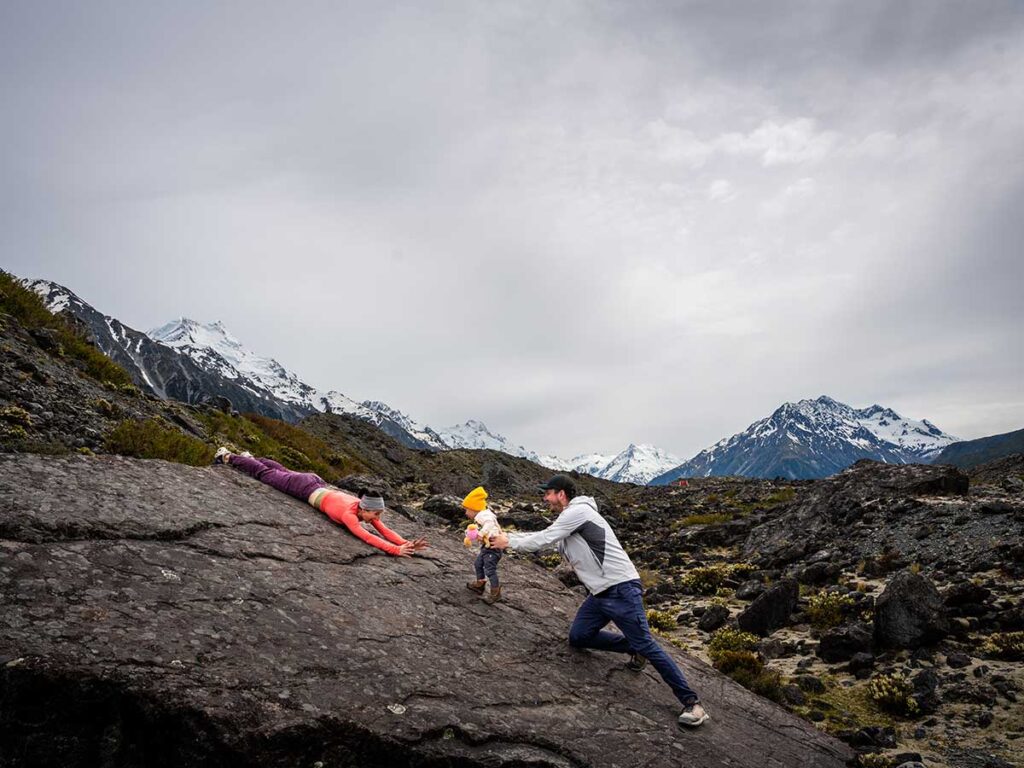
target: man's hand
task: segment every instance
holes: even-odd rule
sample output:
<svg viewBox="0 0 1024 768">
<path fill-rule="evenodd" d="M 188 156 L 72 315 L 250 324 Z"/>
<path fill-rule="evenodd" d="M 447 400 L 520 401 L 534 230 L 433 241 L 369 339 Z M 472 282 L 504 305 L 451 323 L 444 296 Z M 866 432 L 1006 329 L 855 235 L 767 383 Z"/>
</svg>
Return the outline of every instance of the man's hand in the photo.
<svg viewBox="0 0 1024 768">
<path fill-rule="evenodd" d="M 497 549 L 504 549 L 508 547 L 509 543 L 507 534 L 503 533 L 500 533 L 490 538 L 490 547 Z"/>
<path fill-rule="evenodd" d="M 414 551 L 418 552 L 428 548 L 429 545 L 424 536 L 408 543 L 411 543 Z"/>
<path fill-rule="evenodd" d="M 401 545 L 398 545 L 398 550 L 395 554 L 399 557 L 410 557 L 414 551 L 414 542 L 407 542 Z"/>
</svg>

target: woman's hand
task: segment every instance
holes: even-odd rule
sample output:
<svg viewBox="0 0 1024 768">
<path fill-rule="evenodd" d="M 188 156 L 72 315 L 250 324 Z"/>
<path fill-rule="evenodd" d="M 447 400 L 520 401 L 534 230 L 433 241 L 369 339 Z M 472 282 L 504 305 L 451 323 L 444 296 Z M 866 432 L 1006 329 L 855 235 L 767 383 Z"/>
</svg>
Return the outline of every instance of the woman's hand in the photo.
<svg viewBox="0 0 1024 768">
<path fill-rule="evenodd" d="M 411 542 L 414 551 L 417 552 L 421 551 L 427 548 L 429 545 L 425 537 L 421 537 Z"/>
<path fill-rule="evenodd" d="M 490 547 L 496 549 L 504 549 L 508 547 L 508 536 L 503 532 L 490 538 Z"/>
<path fill-rule="evenodd" d="M 399 557 L 411 557 L 414 551 L 414 542 L 407 542 L 398 546 L 397 551 L 395 555 Z"/>
</svg>

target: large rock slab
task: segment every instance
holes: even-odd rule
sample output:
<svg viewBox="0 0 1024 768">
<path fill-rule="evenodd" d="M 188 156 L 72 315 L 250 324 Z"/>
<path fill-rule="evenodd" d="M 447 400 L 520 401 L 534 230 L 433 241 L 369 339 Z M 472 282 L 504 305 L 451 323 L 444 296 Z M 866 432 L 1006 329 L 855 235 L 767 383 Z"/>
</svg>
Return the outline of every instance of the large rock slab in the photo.
<svg viewBox="0 0 1024 768">
<path fill-rule="evenodd" d="M 406 536 L 426 534 L 434 545 L 424 556 L 401 560 L 375 552 L 310 508 L 225 467 L 203 469 L 113 457 L 0 456 L 0 753 L 18 765 L 275 766 L 313 765 L 406 766 L 841 766 L 850 756 L 849 748 L 671 647 L 714 717 L 696 732 L 680 732 L 674 723 L 679 706 L 655 673 L 631 674 L 618 656 L 571 650 L 565 637 L 581 597 L 541 568 L 510 556 L 501 563 L 508 601 L 489 608 L 464 588 L 472 557 L 450 531 L 426 530 L 393 514 L 389 521 Z"/>
</svg>

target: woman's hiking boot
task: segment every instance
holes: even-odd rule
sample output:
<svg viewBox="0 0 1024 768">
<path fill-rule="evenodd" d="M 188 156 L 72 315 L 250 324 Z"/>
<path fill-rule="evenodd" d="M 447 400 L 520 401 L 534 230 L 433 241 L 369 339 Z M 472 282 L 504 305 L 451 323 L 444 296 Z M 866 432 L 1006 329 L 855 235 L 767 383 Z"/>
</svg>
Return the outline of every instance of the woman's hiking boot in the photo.
<svg viewBox="0 0 1024 768">
<path fill-rule="evenodd" d="M 694 702 L 684 707 L 677 720 L 679 726 L 687 728 L 693 728 L 699 726 L 711 718 L 699 702 Z"/>
<path fill-rule="evenodd" d="M 467 583 L 466 586 L 468 589 L 478 594 L 483 595 L 487 583 L 486 579 L 481 579 L 479 580 L 475 580 Z"/>
<path fill-rule="evenodd" d="M 492 587 L 489 593 L 484 598 L 484 602 L 488 604 L 493 604 L 497 602 L 501 599 L 501 589 L 503 589 L 499 586 L 497 587 Z"/>
</svg>

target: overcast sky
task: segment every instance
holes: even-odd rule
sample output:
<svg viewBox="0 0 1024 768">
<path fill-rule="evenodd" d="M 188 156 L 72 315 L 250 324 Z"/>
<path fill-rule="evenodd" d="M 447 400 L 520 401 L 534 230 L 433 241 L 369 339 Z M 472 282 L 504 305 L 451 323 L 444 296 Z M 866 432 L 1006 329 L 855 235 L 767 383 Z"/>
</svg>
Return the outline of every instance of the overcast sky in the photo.
<svg viewBox="0 0 1024 768">
<path fill-rule="evenodd" d="M 312 385 L 390 404 L 437 428 L 473 418 L 540 453 L 618 452 L 630 442 L 651 442 L 685 458 L 768 414 L 784 401 L 827 394 L 856 407 L 879 403 L 968 439 L 1024 427 L 1024 5 L 1018 2 L 656 2 L 290 3 L 14 2 L 0 4 L 0 266 L 20 276 L 51 278 L 130 326 L 146 330 L 183 315 L 205 322 L 220 320 L 250 349 L 277 359 Z"/>
</svg>

